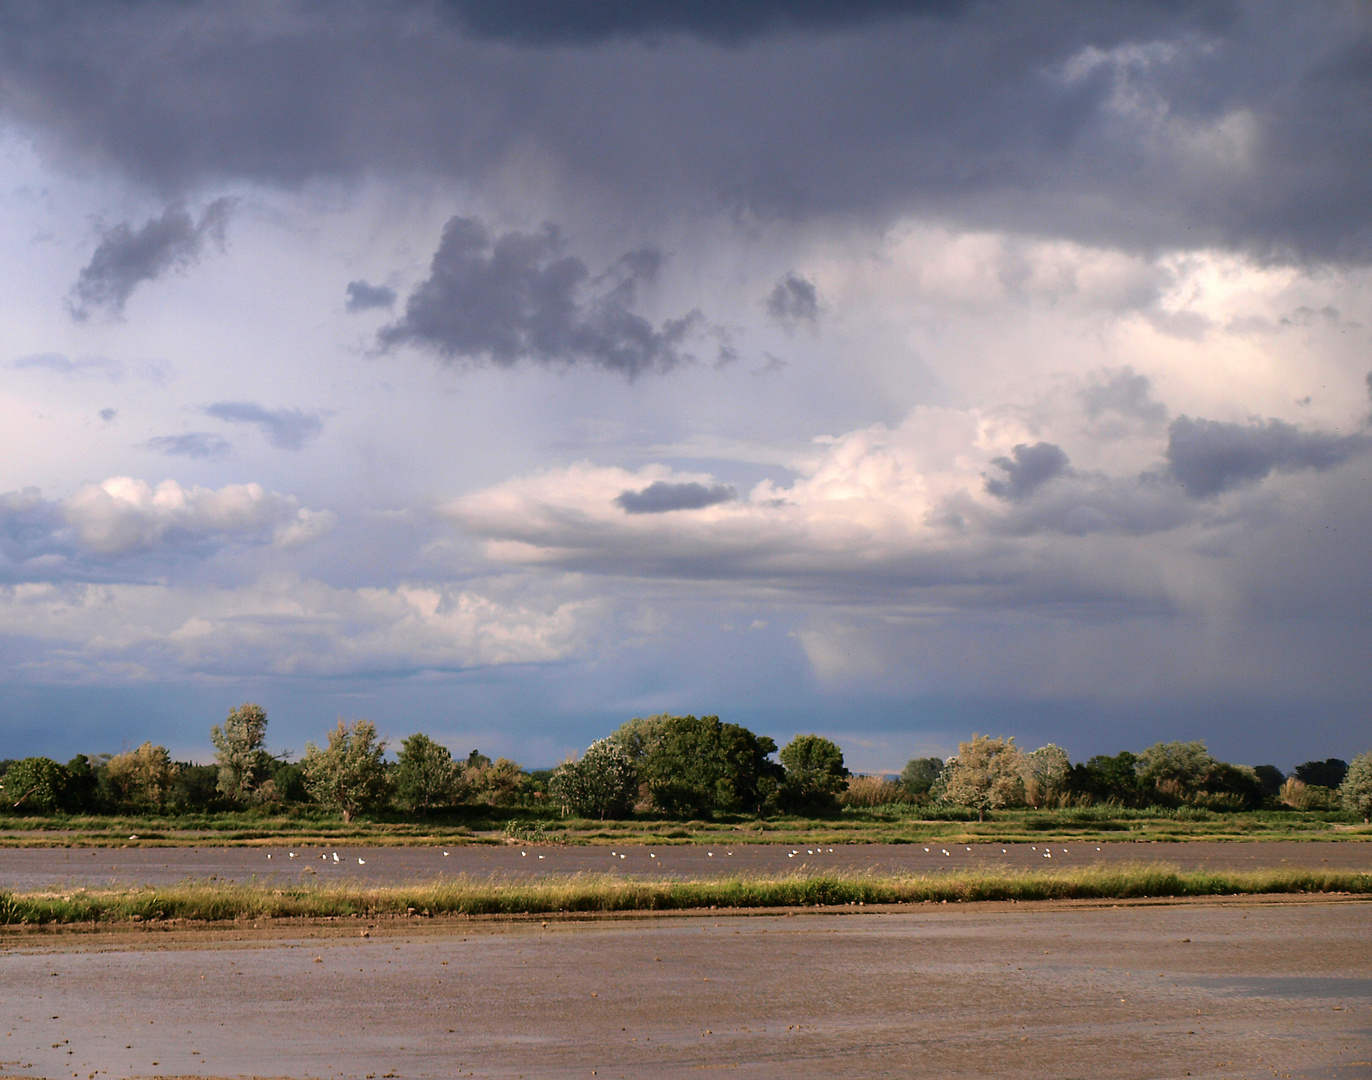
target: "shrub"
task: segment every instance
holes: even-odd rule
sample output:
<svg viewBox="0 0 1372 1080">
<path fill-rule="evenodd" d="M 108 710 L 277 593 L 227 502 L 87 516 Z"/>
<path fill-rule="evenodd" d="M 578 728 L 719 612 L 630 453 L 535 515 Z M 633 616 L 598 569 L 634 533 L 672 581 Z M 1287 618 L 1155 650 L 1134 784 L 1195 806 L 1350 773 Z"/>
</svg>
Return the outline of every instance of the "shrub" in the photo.
<svg viewBox="0 0 1372 1080">
<path fill-rule="evenodd" d="M 861 775 L 848 778 L 846 789 L 838 796 L 838 803 L 843 807 L 856 809 L 897 804 L 908 804 L 916 801 L 917 797 L 912 795 L 903 784 L 890 781 L 883 776 Z"/>
</svg>

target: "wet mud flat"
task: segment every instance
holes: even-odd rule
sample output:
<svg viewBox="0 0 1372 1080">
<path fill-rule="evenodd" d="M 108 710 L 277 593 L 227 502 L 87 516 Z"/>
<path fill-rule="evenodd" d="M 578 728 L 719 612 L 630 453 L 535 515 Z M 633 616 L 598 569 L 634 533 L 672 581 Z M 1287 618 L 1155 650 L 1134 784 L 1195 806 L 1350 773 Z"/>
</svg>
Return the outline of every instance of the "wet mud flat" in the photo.
<svg viewBox="0 0 1372 1080">
<path fill-rule="evenodd" d="M 617 847 L 556 845 L 335 847 L 0 848 L 0 889 L 19 892 L 53 889 L 171 885 L 191 879 L 227 882 L 318 883 L 337 881 L 367 885 L 405 884 L 458 875 L 495 879 L 514 879 L 574 873 L 607 873 L 644 879 L 830 872 L 872 872 L 882 874 L 926 874 L 965 870 L 1058 869 L 1159 861 L 1183 870 L 1235 871 L 1279 868 L 1372 871 L 1372 841 L 1324 842 L 1063 842 L 1038 844 L 896 844 L 800 846 L 770 844 L 630 846 Z"/>
<path fill-rule="evenodd" d="M 761 1077 L 1292 1077 L 1308 1080 L 1366 1080 L 1372 1076 L 1372 902 L 1327 900 L 1278 901 L 939 905 L 834 913 L 446 922 L 327 928 L 58 936 L 0 935 L 0 1073 L 22 1076 L 555 1077 L 659 1077 L 716 1072 Z"/>
</svg>

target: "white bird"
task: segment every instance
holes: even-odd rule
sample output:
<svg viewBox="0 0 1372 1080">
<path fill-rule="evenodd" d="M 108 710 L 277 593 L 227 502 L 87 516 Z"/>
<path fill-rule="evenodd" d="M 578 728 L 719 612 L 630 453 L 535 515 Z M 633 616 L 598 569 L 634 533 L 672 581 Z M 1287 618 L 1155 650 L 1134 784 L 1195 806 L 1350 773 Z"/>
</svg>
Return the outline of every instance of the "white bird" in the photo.
<svg viewBox="0 0 1372 1080">
<path fill-rule="evenodd" d="M 359 857 L 357 861 L 359 865 L 365 865 L 365 861 L 361 858 Z"/>
<path fill-rule="evenodd" d="M 340 861 L 337 852 L 333 852 L 333 860 L 336 864 Z"/>
<path fill-rule="evenodd" d="M 272 857 L 271 853 L 269 853 L 266 855 L 267 859 L 271 859 Z"/>
<path fill-rule="evenodd" d="M 619 857 L 622 860 L 627 858 L 628 857 L 624 854 L 620 854 Z"/>
<path fill-rule="evenodd" d="M 969 852 L 972 850 L 970 846 L 965 849 Z"/>
<path fill-rule="evenodd" d="M 650 853 L 650 858 L 654 858 L 655 860 L 656 856 L 655 853 Z"/>
<path fill-rule="evenodd" d="M 788 853 L 788 858 L 793 858 L 795 853 Z"/>
<path fill-rule="evenodd" d="M 1002 853 L 1007 853 L 1007 849 L 1002 848 Z"/>
<path fill-rule="evenodd" d="M 924 848 L 925 853 L 929 853 L 930 849 L 926 847 L 927 848 Z"/>
<path fill-rule="evenodd" d="M 448 857 L 449 853 L 446 849 L 443 853 L 444 857 Z"/>
<path fill-rule="evenodd" d="M 617 852 L 613 850 L 612 851 L 611 853 L 612 857 L 616 856 Z"/>
<path fill-rule="evenodd" d="M 710 857 L 713 857 L 713 852 L 709 852 L 706 854 Z"/>
<path fill-rule="evenodd" d="M 726 852 L 726 856 L 732 856 L 732 852 L 730 851 L 728 852 Z"/>
<path fill-rule="evenodd" d="M 520 853 L 522 857 L 527 857 L 527 852 L 523 851 L 520 852 Z"/>
<path fill-rule="evenodd" d="M 290 858 L 295 858 L 296 856 L 294 852 L 290 852 L 289 855 Z"/>
<path fill-rule="evenodd" d="M 1051 859 L 1051 853 L 1045 852 L 1043 857 Z"/>
<path fill-rule="evenodd" d="M 537 858 L 541 860 L 545 858 L 545 856 L 541 854 L 537 856 L 539 857 Z"/>
</svg>

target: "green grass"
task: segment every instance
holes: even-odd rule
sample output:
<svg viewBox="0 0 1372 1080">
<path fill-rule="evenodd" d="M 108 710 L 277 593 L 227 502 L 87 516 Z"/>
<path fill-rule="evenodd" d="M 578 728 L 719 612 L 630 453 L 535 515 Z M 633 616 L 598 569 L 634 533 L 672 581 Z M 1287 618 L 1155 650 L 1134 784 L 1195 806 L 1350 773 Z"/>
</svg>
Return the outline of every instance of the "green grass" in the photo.
<svg viewBox="0 0 1372 1080">
<path fill-rule="evenodd" d="M 1024 901 L 1313 893 L 1372 894 L 1372 874 L 1334 871 L 1268 870 L 1245 872 L 1183 872 L 1161 864 L 1137 864 L 1108 868 L 897 877 L 863 874 L 703 879 L 650 882 L 595 875 L 498 883 L 466 877 L 420 885 L 367 888 L 346 885 L 285 887 L 187 882 L 173 887 L 0 895 L 0 925 L 124 924 L 175 920 L 209 923 L 246 919 L 363 917 L 406 915 L 491 915 L 817 907 L 1006 900 Z"/>
</svg>

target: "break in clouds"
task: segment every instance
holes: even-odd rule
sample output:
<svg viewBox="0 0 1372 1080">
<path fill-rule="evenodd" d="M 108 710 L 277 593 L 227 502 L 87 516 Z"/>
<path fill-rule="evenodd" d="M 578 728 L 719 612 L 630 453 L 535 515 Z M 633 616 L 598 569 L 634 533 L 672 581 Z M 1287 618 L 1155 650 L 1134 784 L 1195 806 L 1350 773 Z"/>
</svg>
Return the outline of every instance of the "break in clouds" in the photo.
<svg viewBox="0 0 1372 1080">
<path fill-rule="evenodd" d="M 907 2 L 698 4 L 196 4 L 10 4 L 0 9 L 0 243 L 8 267 L 0 415 L 9 439 L 0 474 L 0 646 L 27 680 L 253 680 L 352 716 L 329 677 L 415 707 L 508 750 L 542 724 L 549 763 L 613 720 L 659 710 L 804 716 L 814 729 L 863 728 L 877 769 L 1023 710 L 1091 718 L 1042 739 L 1117 750 L 1090 703 L 1112 699 L 1153 737 L 1187 736 L 1166 717 L 1216 715 L 1239 731 L 1248 700 L 1284 701 L 1318 731 L 1344 730 L 1372 696 L 1365 665 L 1372 257 L 1372 19 L 1357 4 L 1305 9 L 1228 4 Z"/>
</svg>

